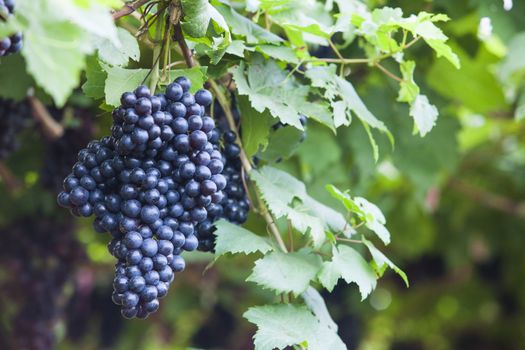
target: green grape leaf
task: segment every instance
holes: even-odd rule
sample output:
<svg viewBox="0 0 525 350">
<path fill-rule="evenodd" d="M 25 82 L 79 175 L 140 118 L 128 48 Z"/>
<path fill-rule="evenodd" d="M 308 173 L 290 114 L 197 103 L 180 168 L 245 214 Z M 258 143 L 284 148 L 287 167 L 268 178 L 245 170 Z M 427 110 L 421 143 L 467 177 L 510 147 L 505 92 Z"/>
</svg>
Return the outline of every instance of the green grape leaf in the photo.
<svg viewBox="0 0 525 350">
<path fill-rule="evenodd" d="M 0 95 L 3 97 L 13 99 L 19 101 L 26 98 L 28 90 L 34 83 L 32 77 L 25 71 L 25 63 L 23 57 L 19 55 L 12 55 L 5 57 L 3 57 L 0 65 L 0 76 L 3 81 L 9 82 L 9 84 L 0 84 Z"/>
<path fill-rule="evenodd" d="M 408 288 L 409 286 L 409 282 L 406 273 L 399 268 L 370 242 L 363 237 L 362 240 L 367 247 L 371 254 L 373 260 L 375 264 L 376 270 L 379 274 L 381 276 L 384 271 L 386 267 L 389 267 L 402 278 Z"/>
<path fill-rule="evenodd" d="M 508 84 L 521 82 L 520 81 L 518 72 L 525 72 L 525 63 L 523 59 L 525 52 L 525 32 L 521 32 L 512 37 L 508 45 L 508 52 L 498 68 L 498 76 L 501 81 Z"/>
<path fill-rule="evenodd" d="M 59 13 L 58 15 L 82 29 L 86 32 L 91 34 L 97 37 L 109 40 L 116 46 L 120 45 L 117 28 L 111 15 L 110 16 L 111 3 L 103 1 L 93 1 L 84 5 L 78 4 L 78 0 L 51 0 L 47 1 L 50 5 L 52 10 Z M 33 4 L 32 0 L 30 3 Z M 60 11 L 55 10 L 60 9 Z"/>
<path fill-rule="evenodd" d="M 271 17 L 272 21 L 280 26 L 286 31 L 294 31 L 306 42 L 313 44 L 324 45 L 328 45 L 328 40 L 339 28 L 334 25 L 334 21 L 332 17 L 324 7 L 324 4 L 314 1 L 287 1 L 286 6 L 276 6 L 274 1 L 263 1 L 261 8 L 265 10 Z"/>
<path fill-rule="evenodd" d="M 277 305 L 268 305 L 255 307 L 251 307 L 243 316 L 250 322 L 256 325 L 258 329 L 254 337 L 255 350 L 267 350 L 282 349 L 296 345 L 300 345 L 306 348 L 313 349 L 326 349 L 341 350 L 346 348 L 335 332 L 322 324 L 318 320 L 305 306 L 298 306 L 290 304 L 281 304 Z"/>
<path fill-rule="evenodd" d="M 244 41 L 240 40 L 233 40 L 228 46 L 225 50 L 226 53 L 234 55 L 239 57 L 244 58 L 244 51 L 248 49 L 250 49 L 245 46 Z"/>
<path fill-rule="evenodd" d="M 140 59 L 140 51 L 138 43 L 135 37 L 126 30 L 122 28 L 118 28 L 118 37 L 120 42 L 120 46 L 115 46 L 113 41 L 106 39 L 97 42 L 96 44 L 100 60 L 108 64 L 115 66 L 123 66 L 127 65 L 130 59 L 138 62 Z"/>
<path fill-rule="evenodd" d="M 385 226 L 386 220 L 382 212 L 376 205 L 361 197 L 354 197 L 353 199 L 356 204 L 360 209 L 363 214 L 363 219 L 367 228 L 368 228 L 372 231 L 386 244 L 390 244 L 390 234 Z"/>
<path fill-rule="evenodd" d="M 304 26 L 300 26 L 295 24 L 288 23 L 283 25 L 283 27 L 284 27 L 297 30 L 303 33 L 307 33 L 327 40 L 330 39 L 332 30 L 323 26 L 319 23 L 316 23 Z"/>
<path fill-rule="evenodd" d="M 239 112 L 242 117 L 241 121 L 242 125 L 242 143 L 247 156 L 251 157 L 257 153 L 260 149 L 264 150 L 268 145 L 271 125 L 276 122 L 267 111 L 260 113 L 252 108 L 246 96 L 239 96 L 237 97 Z"/>
<path fill-rule="evenodd" d="M 343 110 L 346 117 L 339 117 L 335 125 L 337 127 L 344 125 L 350 125 L 352 117 L 350 113 L 354 113 L 357 117 L 370 126 L 384 132 L 388 132 L 386 126 L 371 113 L 358 95 L 352 84 L 346 80 L 337 75 L 335 65 L 323 67 L 313 67 L 306 72 L 306 77 L 310 79 L 313 86 L 324 89 L 325 98 L 331 102 L 334 110 L 338 111 L 339 116 Z M 339 102 L 334 108 L 333 104 Z"/>
<path fill-rule="evenodd" d="M 316 334 L 313 338 L 308 340 L 308 347 L 314 349 L 322 349 L 322 348 L 347 350 L 347 348 L 340 338 L 337 333 L 338 327 L 331 317 L 327 308 L 324 300 L 318 291 L 312 287 L 308 287 L 306 291 L 301 296 L 307 306 L 318 320 L 319 324 L 317 328 Z"/>
<path fill-rule="evenodd" d="M 426 43 L 435 51 L 438 57 L 443 57 L 447 59 L 451 63 L 452 63 L 455 68 L 459 69 L 461 66 L 459 58 L 452 50 L 450 46 L 449 46 L 442 41 L 433 39 L 425 39 Z"/>
<path fill-rule="evenodd" d="M 82 89 L 85 94 L 89 97 L 95 99 L 100 99 L 104 98 L 105 94 L 104 90 L 107 77 L 107 73 L 101 67 L 96 56 L 91 56 L 87 58 L 86 73 L 86 82 L 82 85 Z"/>
<path fill-rule="evenodd" d="M 252 273 L 246 280 L 256 283 L 264 288 L 274 290 L 276 294 L 292 292 L 297 296 L 305 291 L 311 282 L 316 276 L 321 267 L 321 260 L 319 256 L 310 253 L 300 252 L 283 253 L 278 251 L 274 251 L 266 255 L 262 258 L 256 261 Z"/>
<path fill-rule="evenodd" d="M 392 53 L 400 52 L 403 48 L 394 38 L 397 31 L 401 29 L 411 34 L 415 37 L 421 37 L 436 53 L 438 57 L 443 56 L 453 64 L 456 68 L 460 68 L 460 62 L 458 57 L 446 43 L 448 37 L 433 23 L 440 21 L 449 21 L 448 16 L 440 14 L 435 15 L 430 13 L 424 12 L 404 18 L 402 10 L 398 8 L 383 7 L 373 11 L 371 15 L 366 13 L 354 14 L 352 18 L 352 23 L 357 26 L 363 34 L 367 41 L 376 46 L 382 51 Z"/>
<path fill-rule="evenodd" d="M 343 245 L 333 247 L 333 252 L 332 260 L 328 262 L 324 262 L 318 278 L 323 286 L 331 292 L 341 277 L 348 283 L 357 283 L 363 300 L 367 297 L 376 286 L 377 282 L 376 274 L 372 268 L 357 251 L 350 247 Z"/>
<path fill-rule="evenodd" d="M 257 156 L 268 162 L 275 162 L 284 159 L 289 159 L 295 152 L 298 148 L 303 135 L 303 132 L 295 128 L 289 127 L 282 127 L 270 133 L 268 147 Z"/>
<path fill-rule="evenodd" d="M 255 47 L 257 51 L 276 59 L 281 61 L 298 64 L 299 60 L 295 53 L 295 51 L 291 48 L 286 46 L 266 45 L 259 45 Z"/>
<path fill-rule="evenodd" d="M 326 188 L 331 195 L 342 203 L 349 212 L 355 213 L 361 216 L 364 216 L 364 212 L 362 211 L 360 207 L 352 198 L 347 191 L 343 192 L 333 185 L 329 184 L 330 185 L 326 185 Z"/>
<path fill-rule="evenodd" d="M 400 88 L 399 93 L 397 100 L 403 102 L 411 103 L 415 100 L 418 95 L 420 90 L 418 86 L 415 82 L 413 77 L 415 66 L 416 66 L 414 61 L 403 61 L 400 65 L 400 69 L 402 74 L 403 80 L 400 84 Z"/>
<path fill-rule="evenodd" d="M 193 37 L 198 38 L 205 36 L 211 19 L 211 15 L 210 8 L 214 8 L 210 5 L 208 0 L 181 0 L 182 7 L 184 14 L 183 22 L 182 23 L 182 27 L 187 34 Z"/>
<path fill-rule="evenodd" d="M 322 103 L 313 103 L 308 101 L 308 96 L 310 92 L 310 87 L 298 83 L 292 76 L 288 76 L 287 72 L 282 70 L 274 60 L 264 60 L 262 56 L 257 55 L 254 59 L 252 64 L 248 66 L 245 73 L 245 65 L 242 60 L 240 65 L 232 69 L 233 76 L 237 86 L 239 94 L 248 96 L 253 108 L 261 113 L 268 109 L 272 116 L 278 118 L 284 124 L 288 124 L 293 126 L 300 130 L 304 129 L 300 122 L 300 114 L 310 117 L 333 129 L 333 126 L 328 109 Z"/>
<path fill-rule="evenodd" d="M 213 65 L 217 65 L 227 51 L 230 44 L 230 36 L 222 36 L 220 37 L 213 37 L 210 41 L 206 36 L 205 40 L 200 40 L 193 38 L 185 37 L 188 39 L 193 41 L 198 44 L 194 47 L 199 55 L 207 55 L 210 59 L 210 63 Z"/>
<path fill-rule="evenodd" d="M 325 128 L 318 127 L 317 125 L 309 124 L 307 130 L 306 137 L 297 152 L 301 162 L 301 166 L 305 174 L 316 176 L 323 176 L 328 168 L 335 163 L 341 161 L 342 152 L 334 136 Z"/>
<path fill-rule="evenodd" d="M 42 22 L 38 26 L 33 22 L 25 33 L 22 52 L 27 64 L 27 69 L 43 89 L 51 95 L 58 106 L 63 105 L 74 88 L 79 84 L 81 71 L 85 68 L 85 54 L 91 52 L 89 35 L 71 23 L 63 22 Z M 65 51 L 63 47 L 69 47 Z"/>
<path fill-rule="evenodd" d="M 231 42 L 231 35 L 228 25 L 223 16 L 219 13 L 215 7 L 210 4 L 208 0 L 184 0 L 182 4 L 184 12 L 184 21 L 182 25 L 186 34 L 185 38 L 196 43 L 195 49 L 199 55 L 207 55 L 210 59 L 211 63 L 215 65 L 221 60 Z M 207 36 L 208 28 L 211 35 Z M 210 22 L 213 24 L 210 29 Z"/>
<path fill-rule="evenodd" d="M 506 109 L 507 105 L 502 87 L 492 71 L 489 67 L 493 63 L 492 59 L 486 55 L 479 55 L 473 58 L 466 52 L 457 47 L 454 48 L 463 64 L 460 70 L 457 70 L 447 62 L 442 60 L 436 60 L 426 75 L 427 82 L 432 89 L 476 113 L 482 113 L 482 114 L 496 110 Z"/>
<path fill-rule="evenodd" d="M 432 130 L 437 120 L 438 115 L 438 111 L 436 107 L 430 103 L 425 95 L 418 95 L 415 100 L 412 104 L 410 108 L 410 114 L 413 118 L 415 123 L 415 128 L 419 133 L 422 137 Z"/>
<path fill-rule="evenodd" d="M 305 302 L 305 303 L 322 325 L 323 325 L 337 333 L 338 327 L 330 315 L 325 302 L 323 298 L 317 290 L 313 287 L 309 286 L 302 294 L 301 296 Z"/>
<path fill-rule="evenodd" d="M 264 254 L 273 249 L 267 238 L 261 237 L 238 225 L 235 225 L 223 219 L 221 219 L 215 223 L 216 230 L 214 233 L 215 237 L 216 235 L 215 252 L 216 259 L 217 258 L 228 253 L 235 254 L 241 253 L 248 254 L 259 252 Z"/>
<path fill-rule="evenodd" d="M 325 186 L 332 196 L 340 201 L 348 211 L 354 213 L 364 222 L 366 227 L 372 231 L 387 245 L 390 243 L 390 234 L 388 230 L 385 226 L 386 220 L 381 210 L 376 205 L 361 197 L 351 197 L 347 191 L 345 192 L 340 191 L 339 189 L 332 185 Z"/>
<path fill-rule="evenodd" d="M 85 55 L 94 51 L 94 37 L 104 38 L 112 41 L 115 45 L 119 44 L 115 25 L 109 13 L 109 8 L 96 3 L 91 3 L 85 6 L 81 6 L 72 0 L 65 1 L 51 0 L 46 2 L 22 1 L 17 4 L 16 16 L 6 26 L 11 30 L 24 31 L 24 46 L 21 53 L 26 58 L 27 70 L 34 78 L 37 84 L 43 88 L 54 100 L 58 106 L 63 105 L 74 88 L 78 86 L 80 79 L 81 72 L 85 67 Z"/>
<path fill-rule="evenodd" d="M 246 38 L 246 42 L 250 44 L 266 43 L 279 44 L 285 40 L 261 27 L 247 18 L 241 15 L 232 8 L 224 5 L 218 5 L 217 9 L 231 27 L 231 33 L 242 36 Z"/>
<path fill-rule="evenodd" d="M 119 106 L 121 95 L 125 92 L 132 91 L 144 81 L 149 73 L 149 69 L 126 69 L 118 67 L 111 67 L 103 64 L 103 69 L 107 72 L 107 76 L 104 90 L 106 98 L 106 103 L 111 106 Z"/>
<path fill-rule="evenodd" d="M 516 107 L 514 115 L 514 118 L 519 121 L 525 119 L 525 88 L 521 93 L 516 100 Z"/>
<path fill-rule="evenodd" d="M 260 192 L 263 199 L 277 220 L 282 217 L 288 218 L 295 229 L 304 234 L 309 233 L 313 240 L 314 246 L 319 247 L 326 239 L 326 235 L 325 231 L 348 233 L 348 226 L 342 214 L 323 204 L 310 197 L 307 193 L 304 183 L 285 172 L 268 166 L 266 166 L 258 170 L 254 170 L 250 173 L 250 177 L 254 180 Z"/>
</svg>

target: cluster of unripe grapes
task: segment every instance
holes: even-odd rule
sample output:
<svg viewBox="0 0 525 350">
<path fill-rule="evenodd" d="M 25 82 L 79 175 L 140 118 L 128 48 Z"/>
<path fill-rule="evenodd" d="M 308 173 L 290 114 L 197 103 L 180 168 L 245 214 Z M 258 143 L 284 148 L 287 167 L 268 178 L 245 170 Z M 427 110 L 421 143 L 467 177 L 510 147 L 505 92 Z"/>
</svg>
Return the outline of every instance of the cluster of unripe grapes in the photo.
<svg viewBox="0 0 525 350">
<path fill-rule="evenodd" d="M 22 48 L 23 42 L 23 38 L 22 33 L 18 32 L 6 38 L 0 39 L 0 57 L 3 56 L 18 52 Z M 5 20 L 14 13 L 15 5 L 15 0 L 0 0 L 0 20 Z"/>
<path fill-rule="evenodd" d="M 70 209 L 73 215 L 82 217 L 95 216 L 93 226 L 98 233 L 109 232 L 113 238 L 108 246 L 110 252 L 117 260 L 115 271 L 113 301 L 122 307 L 122 316 L 144 318 L 159 308 L 159 299 L 165 296 L 176 274 L 185 268 L 182 251 L 192 251 L 205 245 L 211 249 L 213 240 L 203 234 L 203 226 L 209 225 L 207 232 L 213 232 L 213 222 L 225 214 L 223 203 L 228 207 L 230 192 L 226 196 L 227 178 L 232 178 L 231 169 L 226 175 L 224 163 L 238 155 L 238 145 L 222 148 L 219 142 L 220 135 L 212 118 L 206 115 L 206 109 L 212 102 L 212 94 L 203 88 L 193 95 L 189 92 L 191 83 L 186 77 L 180 77 L 167 87 L 165 93 L 153 95 L 146 86 L 140 86 L 133 92 L 123 93 L 120 106 L 114 110 L 111 135 L 89 143 L 87 147 L 79 152 L 78 161 L 64 181 L 63 190 L 58 196 L 59 205 Z M 241 222 L 246 219 L 246 211 L 233 210 L 232 221 Z"/>
</svg>

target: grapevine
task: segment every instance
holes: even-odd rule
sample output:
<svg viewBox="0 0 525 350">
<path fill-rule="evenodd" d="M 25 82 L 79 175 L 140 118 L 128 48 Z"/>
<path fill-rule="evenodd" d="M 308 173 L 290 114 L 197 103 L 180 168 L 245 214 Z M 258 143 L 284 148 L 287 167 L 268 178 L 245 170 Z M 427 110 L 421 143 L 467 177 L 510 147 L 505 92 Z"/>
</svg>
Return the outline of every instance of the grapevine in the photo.
<svg viewBox="0 0 525 350">
<path fill-rule="evenodd" d="M 0 0 L 0 234 L 4 243 L 0 248 L 0 349 L 49 350 L 55 348 L 186 348 L 343 350 L 349 348 L 450 348 L 509 347 L 501 340 L 519 328 L 519 280 L 523 267 L 510 260 L 522 240 L 517 236 L 488 234 L 520 228 L 525 206 L 519 198 L 522 185 L 525 84 L 522 59 L 525 30 L 518 18 L 525 5 L 506 0 L 504 6 L 481 2 L 427 1 L 424 6 L 415 2 L 340 0 L 225 1 L 217 0 Z M 486 332 L 486 328 L 505 328 L 506 333 Z M 524 337 L 512 336 L 519 348 Z"/>
<path fill-rule="evenodd" d="M 53 334 L 53 329 L 62 316 L 64 309 L 63 299 L 65 295 L 64 288 L 70 282 L 77 267 L 86 260 L 82 247 L 74 236 L 74 225 L 71 219 L 44 218 L 37 223 L 28 216 L 14 221 L 11 225 L 0 230 L 2 238 L 12 243 L 8 245 L 4 244 L 0 246 L 0 263 L 12 272 L 8 275 L 0 277 L 0 305 L 5 312 L 4 316 L 10 320 L 12 328 L 0 327 L 0 345 L 6 349 L 48 350 L 55 347 L 56 340 Z M 15 303 L 10 305 L 9 300 Z"/>
</svg>

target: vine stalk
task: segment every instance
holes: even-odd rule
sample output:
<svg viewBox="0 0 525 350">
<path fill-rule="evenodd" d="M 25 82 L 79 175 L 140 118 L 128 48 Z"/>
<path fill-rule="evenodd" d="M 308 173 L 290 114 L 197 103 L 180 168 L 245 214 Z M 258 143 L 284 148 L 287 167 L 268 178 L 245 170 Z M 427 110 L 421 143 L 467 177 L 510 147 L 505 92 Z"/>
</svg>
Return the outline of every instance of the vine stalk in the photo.
<svg viewBox="0 0 525 350">
<path fill-rule="evenodd" d="M 145 4 L 151 0 L 138 0 L 131 3 L 125 4 L 121 9 L 114 12 L 112 14 L 113 19 L 116 20 L 120 18 L 131 14 L 137 10 L 140 7 Z"/>
<path fill-rule="evenodd" d="M 160 59 L 162 54 L 162 50 L 165 42 L 165 40 L 162 41 L 162 45 L 157 42 L 162 38 L 162 30 L 163 22 L 159 19 L 156 26 L 155 41 L 155 45 L 153 51 L 153 63 L 151 76 L 150 83 L 150 90 L 154 95 L 160 76 L 159 68 L 160 64 Z"/>
<path fill-rule="evenodd" d="M 28 101 L 31 108 L 32 115 L 34 119 L 38 122 L 41 127 L 44 134 L 48 139 L 53 140 L 60 138 L 64 133 L 64 129 L 61 124 L 56 121 L 51 115 L 43 103 L 34 96 L 34 90 L 30 89 L 28 96 Z"/>
<path fill-rule="evenodd" d="M 0 161 L 0 177 L 4 182 L 6 186 L 6 189 L 10 192 L 14 192 L 20 189 L 21 185 L 20 184 L 10 170 L 6 165 L 4 162 Z"/>
</svg>

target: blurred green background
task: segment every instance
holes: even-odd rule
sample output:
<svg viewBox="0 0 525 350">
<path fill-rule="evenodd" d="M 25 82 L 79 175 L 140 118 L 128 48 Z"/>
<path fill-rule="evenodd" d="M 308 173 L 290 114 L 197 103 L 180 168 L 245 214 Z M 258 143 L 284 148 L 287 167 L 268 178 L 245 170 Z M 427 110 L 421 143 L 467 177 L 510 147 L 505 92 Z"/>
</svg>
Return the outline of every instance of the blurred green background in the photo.
<svg viewBox="0 0 525 350">
<path fill-rule="evenodd" d="M 364 66 L 354 66 L 350 78 L 369 108 L 387 124 L 397 140 L 394 149 L 379 135 L 380 159 L 374 164 L 371 148 L 363 128 L 353 125 L 339 132 L 337 138 L 311 121 L 307 138 L 292 158 L 277 165 L 303 179 L 314 198 L 337 206 L 323 187 L 329 182 L 376 203 L 385 213 L 393 241 L 385 253 L 408 274 L 411 286 L 407 289 L 398 277 L 388 272 L 369 299 L 361 303 L 357 288 L 340 285 L 332 293 L 323 295 L 348 349 L 371 350 L 394 349 L 488 349 L 525 349 L 525 181 L 525 37 L 525 1 L 515 1 L 508 12 L 502 0 L 377 1 L 368 1 L 370 6 L 400 6 L 405 14 L 423 11 L 447 13 L 453 20 L 442 26 L 463 65 L 459 71 L 443 59 L 436 59 L 430 49 L 416 44 L 407 54 L 417 62 L 416 81 L 441 112 L 436 128 L 424 138 L 414 135 L 406 106 L 395 103 L 398 84 L 378 71 Z M 74 160 L 74 149 L 44 141 L 36 128 L 24 131 L 21 148 L 4 162 L 20 185 L 15 188 L 0 181 L 0 289 L 0 349 L 9 337 L 20 337 L 20 348 L 37 348 L 32 342 L 62 349 L 251 349 L 254 327 L 241 317 L 247 307 L 273 300 L 273 296 L 244 281 L 249 274 L 255 257 L 222 258 L 205 271 L 213 256 L 205 253 L 187 255 L 188 268 L 173 284 L 158 313 L 146 321 L 125 321 L 111 301 L 113 262 L 106 249 L 107 237 L 94 234 L 90 220 L 74 220 L 54 203 L 58 184 L 43 175 L 50 171 L 60 178 Z M 79 95 L 72 98 L 62 118 L 79 150 L 89 139 L 86 124 L 95 136 L 107 134 L 109 118 Z M 25 277 L 8 256 L 14 254 L 34 262 L 32 273 Z M 30 333 L 16 334 L 16 326 L 30 318 L 35 322 Z M 356 42 L 344 51 L 345 58 L 363 56 Z M 37 249 L 25 249 L 33 236 L 46 243 Z M 489 17 L 493 31 L 479 29 L 481 17 Z M 247 224 L 256 232 L 265 226 L 252 217 Z M 320 49 L 319 54 L 331 56 L 329 51 Z M 22 308 L 26 316 L 17 320 Z"/>
</svg>

